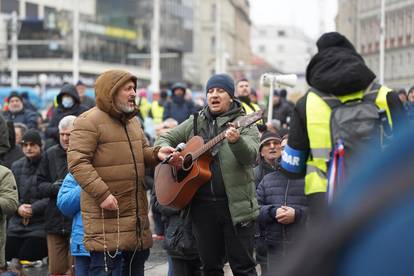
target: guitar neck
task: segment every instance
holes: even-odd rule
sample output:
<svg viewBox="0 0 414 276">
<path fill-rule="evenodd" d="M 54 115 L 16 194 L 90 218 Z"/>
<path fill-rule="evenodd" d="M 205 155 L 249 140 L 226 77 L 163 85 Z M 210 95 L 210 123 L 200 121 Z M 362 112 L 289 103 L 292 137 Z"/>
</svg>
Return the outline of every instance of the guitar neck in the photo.
<svg viewBox="0 0 414 276">
<path fill-rule="evenodd" d="M 225 130 L 218 135 L 216 136 L 201 147 L 200 149 L 193 153 L 193 160 L 195 160 L 197 159 L 212 148 L 220 142 L 225 138 Z"/>
</svg>

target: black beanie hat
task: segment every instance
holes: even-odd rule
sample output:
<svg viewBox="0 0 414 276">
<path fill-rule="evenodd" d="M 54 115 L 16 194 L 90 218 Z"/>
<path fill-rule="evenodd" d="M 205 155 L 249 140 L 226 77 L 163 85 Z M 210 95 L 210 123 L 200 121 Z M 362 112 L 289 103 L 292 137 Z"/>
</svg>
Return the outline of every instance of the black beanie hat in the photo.
<svg viewBox="0 0 414 276">
<path fill-rule="evenodd" d="M 263 145 L 269 141 L 272 140 L 276 140 L 280 142 L 281 142 L 282 139 L 281 138 L 278 134 L 275 133 L 270 131 L 267 131 L 263 133 L 260 139 L 260 143 L 259 150 L 260 151 Z"/>
<path fill-rule="evenodd" d="M 322 35 L 318 40 L 316 44 L 319 52 L 331 47 L 337 47 L 344 48 L 357 52 L 352 44 L 346 37 L 341 34 L 337 32 L 330 32 Z"/>
<path fill-rule="evenodd" d="M 235 89 L 234 85 L 234 81 L 229 75 L 225 74 L 214 74 L 208 81 L 206 87 L 206 91 L 207 93 L 209 89 L 214 88 L 220 88 L 225 90 L 231 97 L 232 98 L 234 98 L 234 93 Z"/>
<path fill-rule="evenodd" d="M 22 138 L 21 143 L 22 144 L 26 143 L 31 142 L 40 146 L 42 146 L 42 143 L 40 135 L 38 131 L 31 129 L 24 134 Z"/>
<path fill-rule="evenodd" d="M 17 92 L 16 91 L 12 91 L 9 95 L 8 97 L 8 101 L 10 101 L 11 98 L 16 97 L 20 99 L 20 101 L 24 102 L 23 101 L 21 95 Z"/>
</svg>

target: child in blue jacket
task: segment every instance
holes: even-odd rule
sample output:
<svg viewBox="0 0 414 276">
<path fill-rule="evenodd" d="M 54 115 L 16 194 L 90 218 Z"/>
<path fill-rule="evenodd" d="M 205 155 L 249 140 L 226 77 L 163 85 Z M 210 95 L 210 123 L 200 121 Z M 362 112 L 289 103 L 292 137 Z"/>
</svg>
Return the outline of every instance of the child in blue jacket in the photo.
<svg viewBox="0 0 414 276">
<path fill-rule="evenodd" d="M 89 276 L 90 254 L 85 248 L 83 243 L 84 231 L 82 220 L 80 205 L 80 199 L 81 189 L 72 174 L 68 173 L 65 178 L 58 194 L 57 201 L 57 206 L 64 215 L 69 217 L 73 217 L 71 237 L 70 246 L 71 254 L 75 259 L 75 271 L 77 276 Z"/>
</svg>

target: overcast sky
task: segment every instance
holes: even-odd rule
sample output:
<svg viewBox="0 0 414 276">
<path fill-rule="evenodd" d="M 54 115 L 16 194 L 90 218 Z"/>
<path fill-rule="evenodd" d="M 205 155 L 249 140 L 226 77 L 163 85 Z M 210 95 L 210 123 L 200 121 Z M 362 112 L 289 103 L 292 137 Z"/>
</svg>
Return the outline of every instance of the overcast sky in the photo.
<svg viewBox="0 0 414 276">
<path fill-rule="evenodd" d="M 325 31 L 331 31 L 335 30 L 335 25 L 334 20 L 337 10 L 337 0 L 254 0 L 250 0 L 251 8 L 251 18 L 254 24 L 265 24 L 288 25 L 294 25 L 304 30 L 307 35 L 315 39 L 320 35 L 320 15 L 324 18 Z M 320 1 L 324 3 L 324 9 L 320 10 Z"/>
</svg>

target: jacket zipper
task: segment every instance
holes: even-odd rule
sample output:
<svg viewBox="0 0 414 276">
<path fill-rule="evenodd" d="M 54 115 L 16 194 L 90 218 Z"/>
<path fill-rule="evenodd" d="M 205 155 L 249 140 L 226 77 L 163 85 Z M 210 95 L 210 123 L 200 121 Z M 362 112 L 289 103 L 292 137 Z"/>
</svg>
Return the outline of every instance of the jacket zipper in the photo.
<svg viewBox="0 0 414 276">
<path fill-rule="evenodd" d="M 285 250 L 283 241 L 284 241 L 286 237 L 287 240 L 287 234 L 286 225 L 284 224 L 282 224 L 282 254 L 284 255 Z M 289 189 L 290 180 L 288 179 L 286 186 L 285 194 L 284 199 L 284 206 L 287 206 L 287 197 Z"/>
<path fill-rule="evenodd" d="M 138 236 L 136 238 L 139 245 L 141 251 L 143 248 L 143 239 L 142 234 L 141 223 L 139 213 L 138 199 L 139 187 L 138 176 L 137 165 L 131 141 L 128 132 L 127 127 L 125 123 L 123 123 L 123 125 L 128 141 L 134 164 L 135 176 L 136 191 L 135 194 L 136 205 L 137 227 Z M 137 239 L 139 235 L 140 239 Z"/>
<path fill-rule="evenodd" d="M 210 180 L 210 185 L 211 193 L 213 197 L 213 201 L 216 201 L 217 200 L 216 197 L 214 190 L 213 183 L 213 176 L 211 182 Z M 214 119 L 213 122 L 213 134 L 217 133 L 216 132 L 215 129 L 216 131 L 216 119 Z M 218 162 L 220 162 L 219 158 L 218 158 Z M 217 160 L 215 161 L 216 163 L 217 161 Z M 214 138 L 214 135 L 213 136 Z"/>
</svg>

